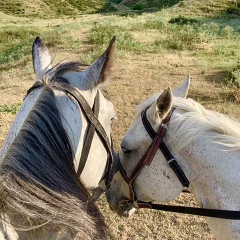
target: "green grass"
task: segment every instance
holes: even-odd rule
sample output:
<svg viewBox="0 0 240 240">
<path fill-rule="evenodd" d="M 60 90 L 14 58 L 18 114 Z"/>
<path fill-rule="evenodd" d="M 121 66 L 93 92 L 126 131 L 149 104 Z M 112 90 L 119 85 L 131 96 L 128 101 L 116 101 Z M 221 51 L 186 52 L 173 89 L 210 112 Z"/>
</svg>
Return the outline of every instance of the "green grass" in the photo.
<svg viewBox="0 0 240 240">
<path fill-rule="evenodd" d="M 145 15 L 139 16 L 128 16 L 124 17 L 118 16 L 113 16 L 99 22 L 92 23 L 89 32 L 89 46 L 82 54 L 83 62 L 90 63 L 98 57 L 106 48 L 111 38 L 116 35 L 118 54 L 121 58 L 127 52 L 142 53 L 174 50 L 175 51 L 198 51 L 198 53 L 207 58 L 214 56 L 219 59 L 239 55 L 239 45 L 240 29 L 239 18 L 229 18 L 225 15 L 218 18 L 209 18 L 196 16 L 175 15 L 171 13 L 167 18 L 160 14 Z M 75 24 L 71 24 L 61 25 L 48 29 L 32 27 L 23 27 L 19 28 L 14 26 L 0 29 L 0 65 L 10 64 L 22 59 L 31 54 L 31 45 L 35 37 L 39 35 L 43 38 L 46 45 L 50 47 L 59 46 L 57 47 L 66 46 L 79 52 L 78 44 L 72 37 L 73 32 L 82 28 L 81 24 Z M 77 11 L 87 11 L 94 8 L 99 10 L 106 5 L 106 1 L 98 1 L 94 6 L 91 0 L 86 6 L 84 1 L 66 1 L 61 5 L 58 0 L 42 1 L 55 11 L 59 11 L 59 14 L 70 14 L 68 11 L 74 9 L 71 14 L 73 14 Z M 154 41 L 147 43 L 135 38 L 135 35 L 142 34 L 147 34 L 154 31 L 159 35 Z M 208 6 L 201 4 L 203 11 L 208 7 L 215 9 L 223 8 L 223 1 L 221 0 L 214 4 L 211 0 Z M 162 1 L 166 4 L 171 5 L 178 3 L 178 9 L 184 8 L 188 1 Z M 145 4 L 159 6 L 155 1 L 145 1 Z M 134 5 L 139 4 L 138 1 L 129 1 L 126 3 Z M 230 1 L 225 1 L 225 9 L 230 5 Z M 205 49 L 206 45 L 212 45 L 211 49 Z M 199 8 L 200 1 L 194 4 Z M 16 4 L 16 8 L 23 6 L 20 4 Z M 234 6 L 238 7 L 237 2 Z M 49 15 L 50 18 L 55 15 Z"/>
<path fill-rule="evenodd" d="M 0 65 L 5 64 L 9 64 L 24 58 L 26 56 L 31 54 L 31 50 L 32 44 L 35 38 L 39 36 L 44 39 L 45 44 L 50 47 L 60 46 L 66 42 L 70 45 L 71 43 L 71 37 L 66 35 L 65 37 L 63 33 L 66 33 L 66 29 L 61 26 L 57 26 L 51 29 L 51 31 L 47 31 L 48 29 L 44 30 L 40 28 L 21 27 L 21 29 L 13 26 L 6 28 L 1 28 L 0 33 Z"/>
<path fill-rule="evenodd" d="M 35 36 L 25 40 L 23 40 L 20 42 L 12 46 L 1 52 L 0 53 L 0 65 L 9 64 L 10 64 L 22 59 L 27 56 L 31 54 L 31 50 L 32 44 L 34 40 L 37 35 L 35 35 Z M 55 41 L 49 36 L 50 37 L 45 36 L 44 39 L 47 45 L 51 47 L 56 46 L 58 43 L 58 47 L 62 42 L 60 37 L 59 39 Z M 9 68 L 11 68 L 11 65 L 9 65 Z"/>
<path fill-rule="evenodd" d="M 113 36 L 116 36 L 117 40 L 117 47 L 118 51 L 132 51 L 136 52 L 141 51 L 144 49 L 143 45 L 138 41 L 136 41 L 131 33 L 131 31 L 127 29 L 123 26 L 115 25 L 113 22 L 113 24 L 109 21 L 103 21 L 103 22 L 95 24 L 90 31 L 90 43 L 93 44 L 93 49 L 98 49 L 93 56 L 93 58 L 99 54 L 99 48 L 96 46 L 101 46 L 100 51 L 101 51 L 106 48 L 109 43 L 109 42 Z"/>
<path fill-rule="evenodd" d="M 173 6 L 179 2 L 183 1 L 181 0 L 160 0 L 162 1 L 156 0 L 147 0 L 146 3 L 146 8 L 155 8 L 159 9 L 172 7 Z"/>
<path fill-rule="evenodd" d="M 17 27 L 11 26 L 13 27 L 2 27 L 0 30 L 0 50 L 1 52 L 15 46 L 23 41 L 24 41 L 37 35 L 40 33 L 40 30 L 38 31 L 35 29 L 27 27 L 23 27 L 20 29 Z"/>
<path fill-rule="evenodd" d="M 5 64 L 16 61 L 29 54 L 31 47 L 32 42 L 34 38 L 38 35 L 39 35 L 40 31 L 37 31 L 30 28 L 24 28 L 24 27 L 20 29 L 16 27 L 9 27 L 7 28 L 1 28 L 0 33 L 0 64 Z"/>
<path fill-rule="evenodd" d="M 24 12 L 24 7 L 21 1 L 15 0 L 8 1 L 4 0 L 0 0 L 0 8 L 3 13 L 13 15 L 20 15 L 24 14 L 25 10 Z"/>
<path fill-rule="evenodd" d="M 19 109 L 21 105 L 21 103 L 17 103 L 13 104 L 5 105 L 0 105 L 0 112 L 3 113 L 7 113 L 16 114 Z"/>
</svg>

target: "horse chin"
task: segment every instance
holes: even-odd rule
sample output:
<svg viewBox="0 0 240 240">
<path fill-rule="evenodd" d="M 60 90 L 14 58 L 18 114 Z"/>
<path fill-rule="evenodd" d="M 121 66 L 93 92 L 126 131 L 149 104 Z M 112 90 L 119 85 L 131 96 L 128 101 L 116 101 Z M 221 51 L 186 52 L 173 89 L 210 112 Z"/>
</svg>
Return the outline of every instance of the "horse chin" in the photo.
<svg viewBox="0 0 240 240">
<path fill-rule="evenodd" d="M 129 217 L 137 210 L 133 205 L 133 203 L 128 201 L 129 200 L 122 200 L 119 205 L 118 208 L 118 210 L 116 211 L 119 216 L 124 217 Z"/>
<path fill-rule="evenodd" d="M 124 217 L 129 217 L 134 214 L 137 209 L 134 207 L 133 207 L 130 209 L 125 211 L 123 214 Z"/>
</svg>

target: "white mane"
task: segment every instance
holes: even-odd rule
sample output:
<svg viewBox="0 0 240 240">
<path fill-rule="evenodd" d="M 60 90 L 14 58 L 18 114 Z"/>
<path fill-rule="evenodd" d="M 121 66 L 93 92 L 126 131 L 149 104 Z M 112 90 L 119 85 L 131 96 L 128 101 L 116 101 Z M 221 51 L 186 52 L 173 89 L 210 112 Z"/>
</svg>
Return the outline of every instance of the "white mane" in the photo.
<svg viewBox="0 0 240 240">
<path fill-rule="evenodd" d="M 178 140 L 176 148 L 181 149 L 192 142 L 195 139 L 202 134 L 205 134 L 209 136 L 209 140 L 220 143 L 232 149 L 240 149 L 240 123 L 236 122 L 225 115 L 217 112 L 205 109 L 202 105 L 191 99 L 187 99 L 178 97 L 173 97 L 173 107 L 184 111 L 181 115 L 174 120 L 171 120 L 171 128 L 175 129 L 174 134 L 170 137 L 175 140 L 175 145 L 178 138 Z M 139 105 L 136 109 L 136 117 L 138 117 L 143 110 L 157 100 L 160 94 L 159 93 L 154 95 Z"/>
</svg>

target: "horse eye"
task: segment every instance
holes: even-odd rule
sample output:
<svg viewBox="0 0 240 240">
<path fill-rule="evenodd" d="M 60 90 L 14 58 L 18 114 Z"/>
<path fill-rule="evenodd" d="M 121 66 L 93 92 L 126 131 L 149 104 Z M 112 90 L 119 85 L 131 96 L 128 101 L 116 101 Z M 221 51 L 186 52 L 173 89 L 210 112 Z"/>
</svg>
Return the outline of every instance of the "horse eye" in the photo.
<svg viewBox="0 0 240 240">
<path fill-rule="evenodd" d="M 111 121 L 115 121 L 119 119 L 118 118 L 116 114 L 115 116 L 111 118 Z"/>
<path fill-rule="evenodd" d="M 121 147 L 122 151 L 126 154 L 128 154 L 132 152 L 132 150 L 124 148 L 125 147 Z"/>
</svg>

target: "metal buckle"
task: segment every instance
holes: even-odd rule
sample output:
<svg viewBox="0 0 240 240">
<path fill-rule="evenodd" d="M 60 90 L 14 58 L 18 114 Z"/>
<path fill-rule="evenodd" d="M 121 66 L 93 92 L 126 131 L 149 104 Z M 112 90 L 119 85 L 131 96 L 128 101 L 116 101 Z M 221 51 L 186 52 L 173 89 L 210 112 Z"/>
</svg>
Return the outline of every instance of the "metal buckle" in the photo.
<svg viewBox="0 0 240 240">
<path fill-rule="evenodd" d="M 174 161 L 175 159 L 176 158 L 172 158 L 166 161 L 169 163 L 170 163 Z"/>
<path fill-rule="evenodd" d="M 166 129 L 168 129 L 168 125 L 163 123 L 160 125 L 160 126 Z"/>
</svg>

